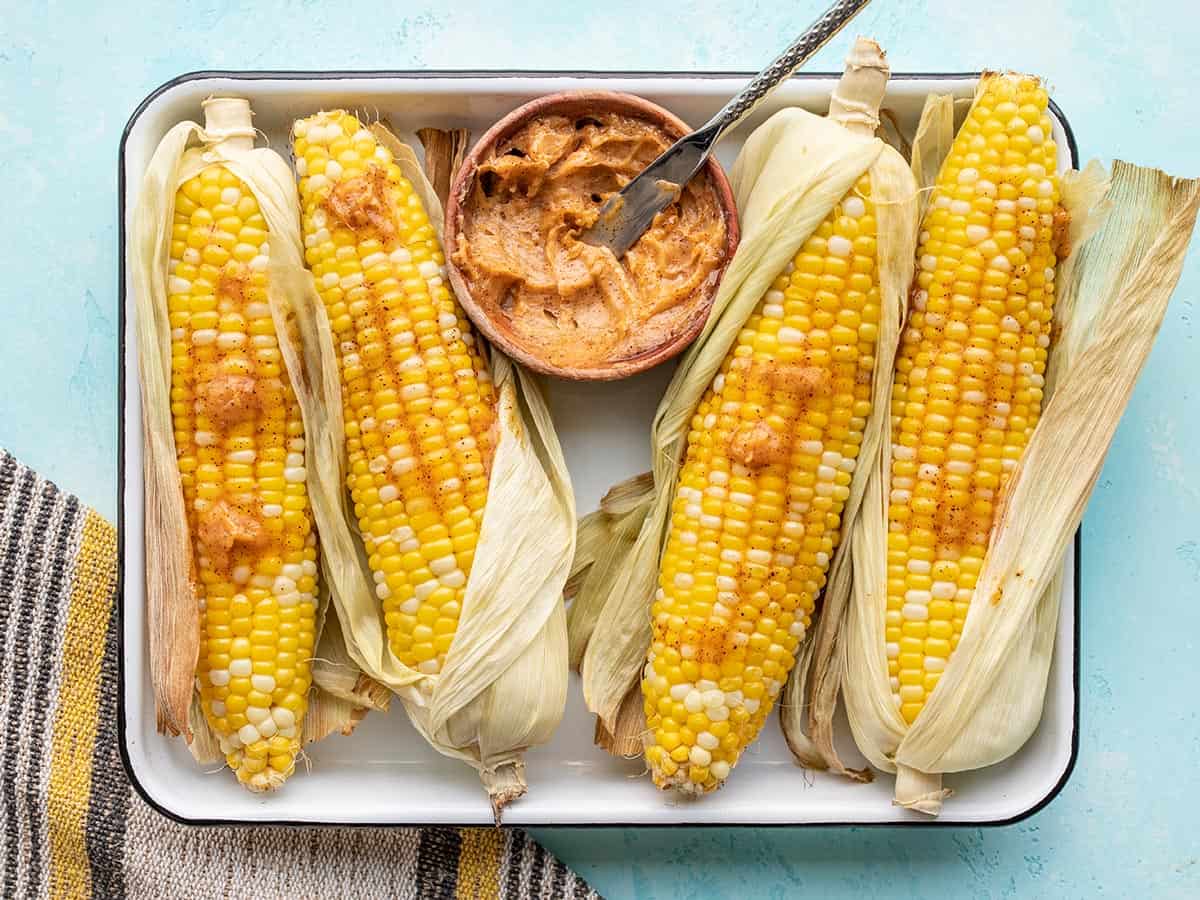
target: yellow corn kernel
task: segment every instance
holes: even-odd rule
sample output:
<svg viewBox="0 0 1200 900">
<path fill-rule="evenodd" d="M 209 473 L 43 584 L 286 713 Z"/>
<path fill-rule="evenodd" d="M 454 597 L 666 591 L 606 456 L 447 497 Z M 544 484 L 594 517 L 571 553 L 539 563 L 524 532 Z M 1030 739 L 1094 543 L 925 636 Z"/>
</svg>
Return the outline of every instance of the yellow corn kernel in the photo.
<svg viewBox="0 0 1200 900">
<path fill-rule="evenodd" d="M 888 581 L 887 612 L 901 623 L 902 640 L 892 683 L 901 714 L 911 724 L 935 687 L 957 643 L 993 525 L 997 501 L 1039 417 L 1054 297 L 1060 194 L 1046 92 L 1035 79 L 991 75 L 955 140 L 939 175 L 922 228 L 912 306 L 897 357 L 893 404 L 893 459 L 889 516 L 889 563 L 901 573 Z"/>
<path fill-rule="evenodd" d="M 859 373 L 872 371 L 881 304 L 876 279 L 876 221 L 869 177 L 864 176 L 833 210 L 762 297 L 696 409 L 676 491 L 654 608 L 653 640 L 642 685 L 652 743 L 646 758 L 657 785 L 699 794 L 717 788 L 761 728 L 791 670 L 840 535 L 840 518 L 871 407 L 871 383 Z M 668 726 L 662 711 L 678 706 Z"/>
<path fill-rule="evenodd" d="M 292 139 L 301 196 L 307 259 L 332 325 L 347 401 L 344 406 L 351 493 L 362 534 L 371 536 L 368 549 L 393 653 L 403 664 L 429 674 L 440 672 L 456 630 L 488 490 L 487 472 L 494 448 L 495 390 L 465 316 L 445 283 L 443 251 L 419 198 L 385 147 L 352 115 L 335 110 L 295 122 Z"/>
<path fill-rule="evenodd" d="M 265 297 L 268 237 L 254 194 L 229 169 L 213 165 L 183 184 L 177 191 L 167 287 L 172 318 L 172 417 L 193 551 L 200 574 L 197 587 L 203 636 L 197 666 L 203 710 L 239 780 L 255 791 L 277 787 L 293 771 L 304 699 L 287 713 L 292 733 L 269 759 L 261 737 L 280 730 L 271 710 L 282 632 L 275 611 L 284 605 L 312 617 L 317 555 L 305 489 L 303 424 L 290 384 L 279 368 L 274 325 Z M 291 670 L 307 683 L 310 677 L 307 656 Z M 292 516 L 285 515 L 281 491 L 286 487 Z M 251 584 L 256 575 L 270 578 L 270 587 Z"/>
</svg>

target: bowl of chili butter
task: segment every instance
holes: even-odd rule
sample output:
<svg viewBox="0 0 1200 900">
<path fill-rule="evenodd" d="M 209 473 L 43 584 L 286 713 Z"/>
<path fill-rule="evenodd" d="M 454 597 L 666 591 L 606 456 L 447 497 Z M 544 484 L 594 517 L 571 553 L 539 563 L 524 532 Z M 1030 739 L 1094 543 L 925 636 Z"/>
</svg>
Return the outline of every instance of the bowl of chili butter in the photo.
<svg viewBox="0 0 1200 900">
<path fill-rule="evenodd" d="M 614 91 L 561 92 L 535 99 L 502 118 L 475 143 L 453 180 L 446 210 L 446 249 L 449 278 L 469 317 L 497 348 L 536 371 L 574 380 L 612 380 L 635 374 L 676 356 L 700 333 L 740 235 L 730 183 L 712 157 L 623 257 L 580 240 L 580 234 L 596 221 L 602 204 L 690 129 L 670 112 L 642 98 Z"/>
</svg>

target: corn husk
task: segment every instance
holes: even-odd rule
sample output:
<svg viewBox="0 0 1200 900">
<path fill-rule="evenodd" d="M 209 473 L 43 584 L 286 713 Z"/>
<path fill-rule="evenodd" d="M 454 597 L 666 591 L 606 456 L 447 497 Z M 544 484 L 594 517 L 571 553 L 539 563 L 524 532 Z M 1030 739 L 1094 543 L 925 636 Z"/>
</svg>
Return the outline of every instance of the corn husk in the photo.
<svg viewBox="0 0 1200 900">
<path fill-rule="evenodd" d="M 568 631 L 571 668 L 578 670 L 585 650 L 607 597 L 607 586 L 617 577 L 639 535 L 654 494 L 653 474 L 646 471 L 610 488 L 601 501 L 599 509 L 585 516 L 579 523 L 576 552 L 566 590 L 566 597 L 573 601 L 568 614 Z"/>
<path fill-rule="evenodd" d="M 885 107 L 880 110 L 879 115 L 880 122 L 877 132 L 877 136 L 900 153 L 903 158 L 910 159 L 912 151 L 912 145 L 908 135 L 904 131 L 897 116 L 893 110 Z"/>
<path fill-rule="evenodd" d="M 294 293 L 306 383 L 296 392 L 301 408 L 318 423 L 320 441 L 309 441 L 317 476 L 311 490 L 313 508 L 322 536 L 324 574 L 331 587 L 347 650 L 357 667 L 398 695 L 417 730 L 441 753 L 467 762 L 479 772 L 498 820 L 502 807 L 525 792 L 523 752 L 548 740 L 562 718 L 567 692 L 567 648 L 563 591 L 575 545 L 573 495 L 565 463 L 545 401 L 534 378 L 493 350 L 490 370 L 497 390 L 500 437 L 492 464 L 488 500 L 456 634 L 441 673 L 429 676 L 401 664 L 389 647 L 382 612 L 345 491 L 341 393 L 335 349 L 325 312 L 309 272 L 296 266 L 289 274 Z M 439 235 L 442 230 L 442 207 L 414 152 L 378 122 L 371 130 L 393 153 L 397 164 L 418 192 Z"/>
<path fill-rule="evenodd" d="M 954 98 L 950 95 L 931 94 L 926 99 L 911 147 L 911 167 L 921 192 L 918 210 L 919 219 L 923 219 L 928 208 L 933 186 L 944 160 L 949 154 L 955 134 Z"/>
<path fill-rule="evenodd" d="M 624 754 L 644 727 L 637 690 L 651 636 L 650 609 L 690 420 L 695 408 L 745 322 L 775 277 L 864 172 L 870 171 L 877 210 L 880 248 L 899 248 L 884 257 L 878 368 L 889 370 L 905 294 L 912 271 L 915 234 L 915 188 L 906 163 L 895 150 L 873 136 L 887 75 L 886 63 L 877 44 L 860 38 L 851 54 L 827 119 L 796 108 L 779 111 L 750 136 L 730 176 L 741 216 L 742 241 L 725 274 L 704 330 L 684 357 L 658 409 L 652 427 L 652 483 L 628 481 L 607 497 L 608 506 L 582 522 L 579 542 L 594 558 L 572 608 L 572 657 L 580 657 L 585 701 L 598 718 L 597 743 Z M 887 416 L 886 395 L 878 396 L 866 439 L 875 442 Z M 853 511 L 862 493 L 864 480 L 855 476 L 846 510 Z"/>
<path fill-rule="evenodd" d="M 871 464 L 873 474 L 861 514 L 851 532 L 855 584 L 840 640 L 841 679 L 850 725 L 857 745 L 875 768 L 896 773 L 896 804 L 936 816 L 949 792 L 941 786 L 941 773 L 981 768 L 1009 757 L 1025 743 L 1040 721 L 1058 622 L 1062 564 L 1132 388 L 1150 350 L 1178 277 L 1200 202 L 1200 182 L 1173 179 L 1159 171 L 1116 162 L 1110 176 L 1095 162 L 1063 177 L 1063 202 L 1071 216 L 1071 251 L 1059 269 L 1054 346 L 1049 359 L 1045 405 L 1037 427 L 1003 494 L 985 561 L 959 643 L 937 688 L 911 726 L 906 726 L 894 704 L 888 679 L 883 636 L 886 601 L 886 539 L 891 453 L 890 437 L 884 440 Z M 929 139 L 919 138 L 913 152 L 919 178 L 931 177 L 945 153 L 944 134 L 953 105 L 941 102 L 927 106 Z"/>
<path fill-rule="evenodd" d="M 446 130 L 431 128 L 421 128 L 416 132 L 424 150 L 424 162 L 423 169 L 435 194 L 444 208 L 455 175 L 458 171 L 470 146 L 470 132 L 464 129 L 454 129 Z"/>
<path fill-rule="evenodd" d="M 242 99 L 222 98 L 205 101 L 206 125 L 186 121 L 171 128 L 159 144 L 146 171 L 132 219 L 129 264 L 134 287 L 135 323 L 143 406 L 146 578 L 152 683 L 159 731 L 186 736 L 194 756 L 202 762 L 219 762 L 223 757 L 201 711 L 194 685 L 200 635 L 190 538 L 178 470 L 169 398 L 171 361 L 166 279 L 175 196 L 180 184 L 218 163 L 232 170 L 252 191 L 268 224 L 271 245 L 268 299 L 279 334 L 290 330 L 290 299 L 276 271 L 301 259 L 298 200 L 290 169 L 278 154 L 266 148 L 255 149 L 249 104 Z M 315 740 L 331 732 L 349 733 L 369 708 L 379 707 L 379 691 L 362 682 L 361 671 L 352 675 L 359 691 L 347 690 L 338 697 L 324 691 L 318 665 L 313 670 L 318 689 L 313 692 L 303 724 L 304 740 Z M 336 657 L 337 623 L 324 630 L 325 605 L 319 605 L 317 655 Z M 295 387 L 297 366 L 287 366 Z M 311 435 L 313 423 L 305 419 L 306 431 Z"/>
<path fill-rule="evenodd" d="M 347 646 L 338 617 L 330 614 L 331 599 L 328 585 L 320 585 L 321 593 L 319 632 L 320 636 L 315 656 L 311 663 L 313 682 L 330 698 L 338 698 L 356 709 L 362 709 L 362 714 L 371 709 L 382 711 L 388 710 L 392 695 L 386 687 L 363 672 L 355 662 Z M 312 725 L 315 734 L 320 729 L 320 724 L 307 717 L 305 727 Z"/>
</svg>

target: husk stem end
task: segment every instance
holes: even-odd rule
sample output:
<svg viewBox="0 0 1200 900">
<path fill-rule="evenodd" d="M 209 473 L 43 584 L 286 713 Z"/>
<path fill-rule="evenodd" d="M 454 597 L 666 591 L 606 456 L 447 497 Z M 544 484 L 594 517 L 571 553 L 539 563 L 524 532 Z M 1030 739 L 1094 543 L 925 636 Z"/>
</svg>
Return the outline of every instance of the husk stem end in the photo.
<svg viewBox="0 0 1200 900">
<path fill-rule="evenodd" d="M 236 97 L 208 97 L 202 104 L 205 119 L 204 128 L 211 139 L 226 142 L 227 146 L 240 152 L 246 152 L 253 149 L 255 140 L 255 131 L 252 121 L 252 111 L 248 100 Z"/>
<path fill-rule="evenodd" d="M 523 760 L 516 760 L 499 765 L 494 768 L 480 770 L 480 777 L 491 801 L 495 827 L 502 825 L 502 813 L 508 804 L 518 799 L 526 793 L 525 766 Z"/>
<path fill-rule="evenodd" d="M 897 769 L 893 804 L 911 810 L 935 817 L 940 814 L 944 800 L 952 796 L 953 791 L 942 786 L 942 775 L 938 773 L 928 773 L 897 763 Z"/>
<path fill-rule="evenodd" d="M 847 56 L 843 74 L 831 97 L 828 118 L 840 124 L 850 132 L 868 137 L 873 136 L 880 123 L 879 110 L 890 74 L 890 68 L 886 59 L 886 54 L 877 42 L 859 35 Z"/>
</svg>

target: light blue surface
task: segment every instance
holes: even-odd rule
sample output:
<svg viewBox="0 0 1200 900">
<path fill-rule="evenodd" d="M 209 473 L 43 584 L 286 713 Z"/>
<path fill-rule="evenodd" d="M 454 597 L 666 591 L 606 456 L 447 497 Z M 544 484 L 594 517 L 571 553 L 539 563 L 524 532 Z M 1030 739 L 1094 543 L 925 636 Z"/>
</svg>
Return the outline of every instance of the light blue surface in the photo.
<svg viewBox="0 0 1200 900">
<path fill-rule="evenodd" d="M 157 9 L 138 3 L 119 13 L 90 2 L 4 3 L 0 17 L 0 171 L 5 203 L 0 223 L 0 443 L 110 517 L 116 510 L 116 153 L 121 130 L 134 105 L 155 86 L 178 73 L 203 68 L 590 68 L 755 70 L 815 16 L 825 1 L 660 3 L 607 0 L 535 3 L 247 3 L 206 0 Z M 536 835 L 609 897 L 824 897 L 1195 896 L 1200 893 L 1200 719 L 1195 698 L 1200 642 L 1200 417 L 1195 416 L 1200 250 L 1193 252 L 1159 340 L 1123 422 L 1084 524 L 1081 751 L 1075 774 L 1058 800 L 1026 823 L 1006 829 L 539 830 Z M 1200 21 L 1189 2 L 876 0 L 853 27 L 882 41 L 896 71 L 1011 68 L 1044 73 L 1075 129 L 1084 156 L 1123 157 L 1183 175 L 1200 175 L 1194 61 L 1200 54 Z M 826 49 L 810 68 L 836 70 L 845 41 Z"/>
</svg>

